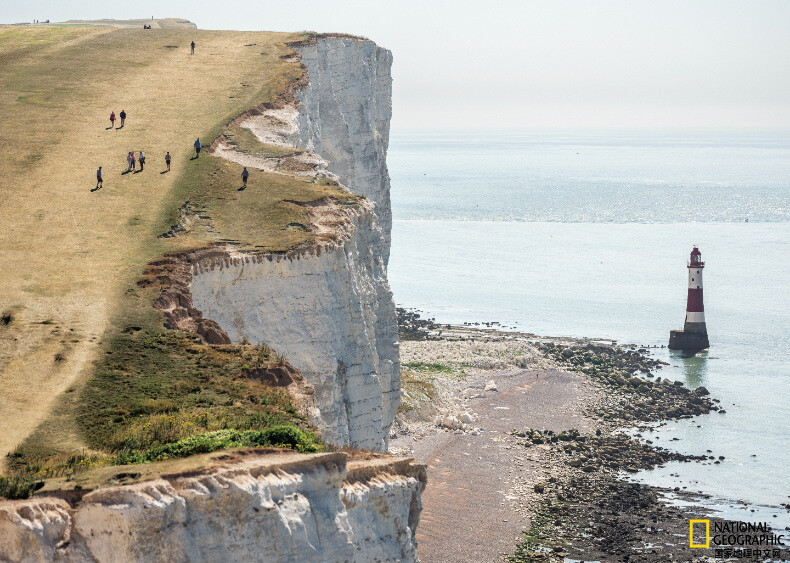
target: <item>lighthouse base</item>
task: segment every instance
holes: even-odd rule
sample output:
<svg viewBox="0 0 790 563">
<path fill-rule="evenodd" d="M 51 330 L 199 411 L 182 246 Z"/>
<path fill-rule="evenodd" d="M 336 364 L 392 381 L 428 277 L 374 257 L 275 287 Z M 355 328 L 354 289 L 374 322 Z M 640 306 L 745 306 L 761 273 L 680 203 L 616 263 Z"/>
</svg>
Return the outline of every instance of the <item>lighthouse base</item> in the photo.
<svg viewBox="0 0 790 563">
<path fill-rule="evenodd" d="M 668 348 L 671 350 L 681 350 L 685 352 L 697 352 L 709 348 L 709 340 L 706 332 L 689 332 L 681 330 L 670 331 L 670 336 Z"/>
</svg>

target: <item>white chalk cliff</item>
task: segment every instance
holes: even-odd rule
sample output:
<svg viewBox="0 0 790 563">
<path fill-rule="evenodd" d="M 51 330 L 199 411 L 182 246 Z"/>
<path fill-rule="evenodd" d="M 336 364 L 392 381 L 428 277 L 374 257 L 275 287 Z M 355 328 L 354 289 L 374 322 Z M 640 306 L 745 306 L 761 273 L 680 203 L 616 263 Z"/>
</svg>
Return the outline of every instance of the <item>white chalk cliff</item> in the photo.
<svg viewBox="0 0 790 563">
<path fill-rule="evenodd" d="M 345 453 L 270 455 L 242 452 L 238 454 L 215 454 L 214 464 L 200 469 L 156 477 L 133 484 L 101 487 L 81 497 L 71 490 L 70 503 L 56 496 L 0 502 L 0 561 L 276 561 L 280 562 L 367 561 L 416 561 L 416 546 L 414 536 L 421 506 L 420 496 L 425 480 L 424 467 L 399 458 L 347 462 Z"/>
<path fill-rule="evenodd" d="M 320 230 L 327 225 L 344 229 L 335 243 L 288 256 L 249 257 L 228 251 L 229 259 L 193 264 L 190 290 L 194 306 L 223 329 L 233 342 L 265 343 L 285 356 L 315 389 L 315 402 L 309 414 L 325 441 L 383 452 L 387 447 L 387 436 L 400 399 L 400 368 L 395 309 L 386 274 L 391 218 L 386 158 L 391 110 L 391 54 L 370 41 L 346 37 L 321 37 L 297 48 L 307 69 L 308 84 L 296 92 L 297 106 L 262 111 L 241 121 L 239 126 L 249 128 L 261 141 L 309 149 L 301 158 L 308 162 L 321 161 L 320 170 L 311 174 L 336 178 L 351 192 L 366 197 L 353 209 L 339 209 L 330 202 L 315 202 L 315 229 Z M 219 156 L 273 171 L 271 162 L 256 162 L 220 143 L 214 152 Z"/>
<path fill-rule="evenodd" d="M 297 119 L 298 127 L 294 137 L 294 145 L 308 149 L 324 158 L 329 164 L 329 170 L 338 176 L 340 182 L 356 194 L 364 196 L 375 203 L 377 215 L 384 234 L 383 255 L 384 263 L 388 263 L 392 222 L 390 200 L 390 183 L 386 161 L 390 127 L 392 82 L 391 73 L 392 53 L 370 41 L 346 37 L 323 37 L 312 43 L 297 48 L 301 55 L 302 63 L 307 67 L 309 84 L 295 93 L 302 105 Z"/>
</svg>

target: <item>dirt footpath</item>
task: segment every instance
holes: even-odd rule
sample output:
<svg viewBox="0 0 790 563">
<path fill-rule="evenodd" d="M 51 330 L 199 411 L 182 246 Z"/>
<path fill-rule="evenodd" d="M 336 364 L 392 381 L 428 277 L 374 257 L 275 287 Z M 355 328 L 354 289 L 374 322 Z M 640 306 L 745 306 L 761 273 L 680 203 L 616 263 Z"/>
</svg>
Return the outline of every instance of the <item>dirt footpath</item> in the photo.
<svg viewBox="0 0 790 563">
<path fill-rule="evenodd" d="M 430 422 L 409 427 L 391 440 L 391 452 L 411 455 L 418 461 L 428 464 L 428 486 L 423 495 L 423 509 L 417 530 L 418 552 L 422 563 L 497 561 L 512 552 L 521 533 L 529 528 L 529 513 L 540 495 L 533 490 L 536 483 L 545 481 L 562 469 L 548 465 L 547 449 L 519 447 L 509 431 L 526 427 L 559 431 L 574 428 L 587 432 L 595 429 L 595 422 L 582 416 L 583 409 L 600 393 L 599 388 L 581 376 L 554 369 L 507 369 L 483 371 L 470 375 L 443 393 L 442 402 L 459 404 L 476 419 L 461 430 L 443 429 Z"/>
</svg>

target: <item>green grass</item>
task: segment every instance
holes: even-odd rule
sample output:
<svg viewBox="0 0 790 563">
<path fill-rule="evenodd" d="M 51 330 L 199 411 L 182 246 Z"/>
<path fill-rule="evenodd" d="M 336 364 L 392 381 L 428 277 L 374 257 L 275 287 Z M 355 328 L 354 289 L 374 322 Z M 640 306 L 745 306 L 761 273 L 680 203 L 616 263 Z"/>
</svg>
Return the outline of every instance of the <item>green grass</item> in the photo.
<svg viewBox="0 0 790 563">
<path fill-rule="evenodd" d="M 409 363 L 403 363 L 401 367 L 411 370 L 425 372 L 424 371 L 446 373 L 455 373 L 456 369 L 455 369 L 449 365 L 440 363 L 413 362 Z"/>
<path fill-rule="evenodd" d="M 242 166 L 216 157 L 205 155 L 193 162 L 180 179 L 177 188 L 184 201 L 188 200 L 206 211 L 200 214 L 210 217 L 209 221 L 217 234 L 212 237 L 203 233 L 196 233 L 196 236 L 206 237 L 213 241 L 224 240 L 233 241 L 239 250 L 260 251 L 284 251 L 315 240 L 315 235 L 309 231 L 288 225 L 295 223 L 310 224 L 307 208 L 294 202 L 306 203 L 328 197 L 343 205 L 356 206 L 360 198 L 349 193 L 330 181 L 313 182 L 309 179 L 281 174 L 251 170 L 247 188 L 240 192 Z M 169 215 L 166 222 L 168 226 L 174 224 L 176 219 L 174 215 Z M 195 237 L 187 237 L 184 242 L 196 243 Z"/>
<path fill-rule="evenodd" d="M 269 427 L 263 430 L 248 430 L 226 429 L 203 433 L 160 444 L 146 444 L 137 448 L 127 448 L 112 454 L 90 454 L 84 451 L 29 460 L 17 452 L 11 455 L 13 473 L 6 477 L 0 476 L 0 498 L 16 499 L 27 498 L 44 485 L 43 479 L 62 477 L 70 479 L 96 468 L 117 465 L 141 464 L 181 458 L 233 448 L 266 447 L 286 448 L 302 453 L 316 453 L 324 451 L 325 447 L 315 434 L 292 424 L 283 424 Z"/>
<path fill-rule="evenodd" d="M 193 436 L 163 445 L 151 447 L 146 449 L 126 451 L 118 456 L 117 461 L 121 464 L 142 463 L 187 457 L 191 455 L 213 452 L 222 449 L 241 447 L 286 447 L 302 453 L 314 453 L 322 451 L 323 447 L 314 435 L 293 426 L 282 425 L 268 428 L 262 431 L 252 430 L 244 431 L 229 429 Z"/>
<path fill-rule="evenodd" d="M 27 475 L 14 475 L 7 477 L 0 476 L 0 498 L 13 499 L 23 499 L 28 498 L 39 488 L 44 484 Z"/>
<path fill-rule="evenodd" d="M 260 142 L 254 134 L 248 129 L 242 127 L 238 127 L 225 133 L 228 143 L 238 151 L 243 153 L 266 158 L 280 158 L 305 153 L 305 150 L 298 149 Z"/>
<path fill-rule="evenodd" d="M 507 557 L 508 563 L 534 563 L 551 561 L 552 550 L 546 547 L 547 539 L 547 530 L 555 518 L 551 499 L 543 499 L 532 516 L 530 529 L 522 534 L 514 552 Z"/>
<path fill-rule="evenodd" d="M 89 447 L 101 451 L 115 451 L 161 445 L 203 432 L 229 428 L 258 430 L 285 424 L 308 426 L 283 389 L 271 387 L 248 377 L 248 369 L 269 363 L 267 358 L 261 359 L 261 348 L 250 346 L 208 346 L 197 343 L 188 334 L 151 330 L 122 331 L 106 344 L 104 356 L 96 367 L 93 375 L 77 393 L 71 406 Z M 35 456 L 46 454 L 46 445 L 41 444 L 40 451 L 20 449 Z"/>
</svg>

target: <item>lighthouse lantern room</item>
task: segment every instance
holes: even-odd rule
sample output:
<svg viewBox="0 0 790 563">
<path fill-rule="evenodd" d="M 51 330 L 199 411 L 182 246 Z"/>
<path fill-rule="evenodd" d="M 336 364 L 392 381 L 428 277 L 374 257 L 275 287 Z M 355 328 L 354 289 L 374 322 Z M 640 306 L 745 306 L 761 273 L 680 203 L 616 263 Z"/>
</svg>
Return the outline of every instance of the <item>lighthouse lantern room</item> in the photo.
<svg viewBox="0 0 790 563">
<path fill-rule="evenodd" d="M 694 246 L 687 266 L 688 270 L 688 294 L 686 316 L 683 331 L 670 331 L 669 349 L 680 350 L 687 352 L 696 352 L 709 348 L 709 342 L 705 322 L 703 298 L 703 271 L 705 264 L 702 260 L 701 254 L 698 247 Z"/>
</svg>

